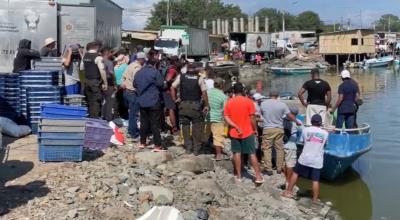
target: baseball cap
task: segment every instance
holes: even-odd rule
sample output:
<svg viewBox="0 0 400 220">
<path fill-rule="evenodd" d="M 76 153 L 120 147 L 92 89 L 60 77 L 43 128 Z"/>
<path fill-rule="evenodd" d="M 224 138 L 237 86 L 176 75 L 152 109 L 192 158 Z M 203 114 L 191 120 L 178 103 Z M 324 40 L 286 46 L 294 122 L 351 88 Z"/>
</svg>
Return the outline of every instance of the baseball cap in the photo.
<svg viewBox="0 0 400 220">
<path fill-rule="evenodd" d="M 235 93 L 242 93 L 244 92 L 244 88 L 243 84 L 238 82 L 239 83 L 235 83 L 233 87 L 234 94 Z"/>
<path fill-rule="evenodd" d="M 318 125 L 322 124 L 322 117 L 318 114 L 314 114 L 311 119 L 311 123 L 314 124 L 320 124 Z"/>
<path fill-rule="evenodd" d="M 256 94 L 253 94 L 252 98 L 256 101 L 258 101 L 262 99 L 263 99 L 267 98 L 259 93 L 254 93 Z"/>
<path fill-rule="evenodd" d="M 140 52 L 138 53 L 137 54 L 137 59 L 147 59 L 147 57 L 145 53 L 144 52 Z"/>
<path fill-rule="evenodd" d="M 349 71 L 347 70 L 343 70 L 340 75 L 341 75 L 341 78 L 351 78 L 351 75 Z"/>
<path fill-rule="evenodd" d="M 300 112 L 299 111 L 298 107 L 294 106 L 290 106 L 289 109 L 292 114 L 296 115 Z"/>
</svg>

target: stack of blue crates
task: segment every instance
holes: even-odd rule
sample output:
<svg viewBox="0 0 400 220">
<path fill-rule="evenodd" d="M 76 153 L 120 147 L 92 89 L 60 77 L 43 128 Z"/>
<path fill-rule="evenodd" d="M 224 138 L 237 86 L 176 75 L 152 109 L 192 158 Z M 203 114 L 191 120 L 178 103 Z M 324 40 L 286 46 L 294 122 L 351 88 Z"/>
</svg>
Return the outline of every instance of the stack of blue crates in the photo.
<svg viewBox="0 0 400 220">
<path fill-rule="evenodd" d="M 83 107 L 73 106 L 68 106 L 57 104 L 45 104 L 41 106 L 41 117 L 39 125 L 39 159 L 42 161 L 82 161 L 82 155 L 84 143 L 87 109 Z"/>
<path fill-rule="evenodd" d="M 45 162 L 53 162 L 76 161 L 82 161 L 83 147 L 84 143 L 85 129 L 85 120 L 77 119 L 64 119 L 66 120 L 58 119 L 40 119 L 39 132 L 38 138 L 39 148 L 39 160 Z"/>
<path fill-rule="evenodd" d="M 8 117 L 9 118 L 13 120 L 16 120 L 19 116 L 21 112 L 20 106 L 19 93 L 19 75 L 17 74 L 0 74 L 0 116 Z"/>
<path fill-rule="evenodd" d="M 28 122 L 29 122 L 32 129 L 32 133 L 37 133 L 38 128 L 38 124 L 41 117 L 41 105 L 46 104 L 56 103 L 57 104 L 61 103 L 61 88 L 56 86 L 54 87 L 31 87 L 27 88 L 26 92 L 27 96 L 26 98 L 27 100 L 27 116 Z"/>
<path fill-rule="evenodd" d="M 32 70 L 28 70 L 26 71 L 21 71 L 19 76 L 20 82 L 20 106 L 22 115 L 26 117 L 28 116 L 28 111 L 27 92 L 27 88 L 40 87 L 49 87 L 58 86 L 59 74 L 59 72 L 55 71 L 46 71 Z"/>
</svg>

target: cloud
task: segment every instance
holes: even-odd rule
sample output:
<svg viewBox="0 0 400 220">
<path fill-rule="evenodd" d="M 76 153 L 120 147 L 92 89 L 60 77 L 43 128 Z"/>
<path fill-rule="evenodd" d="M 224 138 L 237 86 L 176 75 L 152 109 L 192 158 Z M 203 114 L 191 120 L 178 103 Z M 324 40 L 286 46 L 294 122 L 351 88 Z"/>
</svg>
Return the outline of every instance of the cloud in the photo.
<svg viewBox="0 0 400 220">
<path fill-rule="evenodd" d="M 139 30 L 144 28 L 147 20 L 150 15 L 150 13 L 152 9 L 153 4 L 161 0 L 114 0 L 114 2 L 118 4 L 125 9 L 123 17 L 123 28 L 128 29 L 135 29 Z"/>
</svg>

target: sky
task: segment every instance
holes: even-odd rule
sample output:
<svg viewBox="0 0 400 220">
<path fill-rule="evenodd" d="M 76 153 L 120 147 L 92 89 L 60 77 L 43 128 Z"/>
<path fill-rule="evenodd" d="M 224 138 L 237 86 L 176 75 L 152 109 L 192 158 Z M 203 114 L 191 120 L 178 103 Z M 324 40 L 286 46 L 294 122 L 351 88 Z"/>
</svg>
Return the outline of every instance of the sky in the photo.
<svg viewBox="0 0 400 220">
<path fill-rule="evenodd" d="M 376 20 L 383 14 L 391 13 L 400 16 L 400 0 L 222 0 L 226 3 L 236 4 L 240 6 L 244 12 L 250 14 L 255 13 L 259 8 L 268 7 L 280 9 L 285 8 L 285 10 L 293 14 L 298 14 L 303 11 L 310 10 L 317 12 L 325 23 L 332 23 L 336 22 L 340 23 L 343 17 L 344 22 L 350 19 L 353 28 L 358 28 L 362 26 L 363 28 L 372 27 L 372 23 Z M 126 9 L 123 20 L 123 27 L 126 29 L 131 29 L 140 30 L 146 25 L 146 21 L 149 15 L 153 3 L 160 1 L 161 0 L 112 0 Z"/>
</svg>

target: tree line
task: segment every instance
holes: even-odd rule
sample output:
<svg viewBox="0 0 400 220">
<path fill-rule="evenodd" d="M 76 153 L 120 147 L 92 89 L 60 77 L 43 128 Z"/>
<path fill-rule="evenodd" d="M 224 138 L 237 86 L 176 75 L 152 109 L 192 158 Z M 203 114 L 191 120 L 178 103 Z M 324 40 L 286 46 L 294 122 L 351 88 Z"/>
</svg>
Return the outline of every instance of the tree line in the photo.
<svg viewBox="0 0 400 220">
<path fill-rule="evenodd" d="M 243 12 L 239 6 L 232 4 L 228 4 L 224 3 L 220 0 L 170 0 L 170 17 L 174 25 L 187 25 L 195 27 L 201 27 L 204 19 L 208 21 L 209 28 L 211 28 L 211 21 L 218 18 L 225 19 L 229 19 L 232 23 L 232 18 L 248 17 L 248 15 Z M 326 31 L 324 32 L 334 31 L 334 29 L 339 30 L 339 24 L 325 24 L 320 18 L 318 13 L 311 11 L 305 11 L 297 15 L 292 14 L 288 12 L 284 12 L 286 30 L 313 30 L 319 32 Z M 145 29 L 152 30 L 158 30 L 162 24 L 166 24 L 167 6 L 167 1 L 160 1 L 154 4 L 151 12 L 151 16 L 148 19 Z M 269 31 L 282 31 L 282 11 L 274 8 L 260 8 L 253 16 L 258 16 L 262 19 L 268 16 L 269 20 Z M 394 32 L 400 31 L 400 21 L 399 17 L 391 14 L 386 14 L 373 23 L 377 31 L 388 31 L 389 29 Z M 265 23 L 260 21 L 260 31 L 265 31 Z"/>
</svg>

